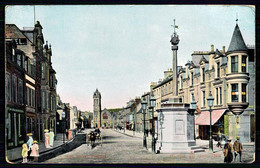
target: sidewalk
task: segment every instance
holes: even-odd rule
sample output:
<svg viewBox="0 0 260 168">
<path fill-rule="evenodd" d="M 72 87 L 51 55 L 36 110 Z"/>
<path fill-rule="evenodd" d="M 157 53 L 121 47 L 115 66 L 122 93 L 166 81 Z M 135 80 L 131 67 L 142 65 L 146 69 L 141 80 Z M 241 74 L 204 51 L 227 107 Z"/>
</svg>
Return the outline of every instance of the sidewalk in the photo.
<svg viewBox="0 0 260 168">
<path fill-rule="evenodd" d="M 128 130 L 123 130 L 125 129 L 119 130 L 120 129 L 116 130 L 114 128 L 114 131 L 121 133 L 128 136 L 134 137 L 143 138 L 143 132 L 135 132 Z M 199 146 L 203 148 L 204 149 L 209 149 L 209 140 L 206 140 L 196 139 L 196 146 Z M 216 147 L 217 141 L 214 141 L 213 139 L 213 151 L 216 152 L 222 151 L 222 148 L 220 148 Z M 148 135 L 147 140 L 148 150 L 152 150 L 148 148 L 151 148 L 151 143 L 152 137 L 149 133 L 149 137 Z M 248 143 L 243 143 L 243 146 L 254 146 L 255 144 L 255 142 L 252 142 Z"/>
<path fill-rule="evenodd" d="M 54 141 L 53 146 L 52 148 L 45 148 L 45 146 L 44 141 L 38 143 L 39 147 L 39 155 L 40 155 L 46 152 L 53 150 L 67 142 L 73 141 L 73 139 L 72 139 L 69 141 L 66 139 L 66 135 L 64 135 L 64 138 L 65 140 L 63 144 L 63 135 L 62 133 L 58 133 L 56 136 L 56 140 Z M 9 162 L 17 162 L 18 160 L 22 160 L 21 151 L 22 151 L 22 147 L 16 147 L 18 148 L 11 149 L 6 151 L 6 161 Z"/>
</svg>

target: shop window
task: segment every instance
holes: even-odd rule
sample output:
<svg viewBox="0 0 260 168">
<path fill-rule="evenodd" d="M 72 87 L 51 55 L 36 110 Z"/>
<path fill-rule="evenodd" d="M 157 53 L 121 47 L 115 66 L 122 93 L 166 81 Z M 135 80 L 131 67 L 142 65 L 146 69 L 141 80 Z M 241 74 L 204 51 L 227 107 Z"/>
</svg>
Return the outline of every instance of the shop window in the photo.
<svg viewBox="0 0 260 168">
<path fill-rule="evenodd" d="M 234 72 L 238 72 L 238 56 L 231 56 L 231 72 L 233 73 Z"/>
<path fill-rule="evenodd" d="M 242 102 L 247 102 L 246 97 L 246 90 L 247 84 L 242 84 Z"/>
<path fill-rule="evenodd" d="M 231 90 L 232 88 L 231 93 L 232 98 L 231 96 L 232 103 L 233 102 L 238 102 L 238 84 L 231 84 Z"/>
</svg>

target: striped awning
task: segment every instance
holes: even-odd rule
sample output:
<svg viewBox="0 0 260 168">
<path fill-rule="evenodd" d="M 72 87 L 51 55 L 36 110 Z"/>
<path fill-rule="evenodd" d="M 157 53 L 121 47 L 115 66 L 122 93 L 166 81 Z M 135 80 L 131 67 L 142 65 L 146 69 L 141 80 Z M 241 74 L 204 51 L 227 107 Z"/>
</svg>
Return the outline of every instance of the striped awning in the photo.
<svg viewBox="0 0 260 168">
<path fill-rule="evenodd" d="M 209 111 L 202 111 L 200 115 L 195 119 L 195 125 L 210 125 L 210 115 Z M 214 125 L 220 118 L 225 112 L 228 109 L 221 109 L 219 110 L 213 110 L 211 114 L 212 121 L 212 125 Z"/>
</svg>

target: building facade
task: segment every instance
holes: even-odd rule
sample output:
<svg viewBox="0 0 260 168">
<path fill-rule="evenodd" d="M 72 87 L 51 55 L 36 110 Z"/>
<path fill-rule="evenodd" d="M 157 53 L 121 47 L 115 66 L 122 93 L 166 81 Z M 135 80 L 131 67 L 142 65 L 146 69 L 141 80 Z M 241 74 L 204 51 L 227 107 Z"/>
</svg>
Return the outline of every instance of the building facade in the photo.
<svg viewBox="0 0 260 168">
<path fill-rule="evenodd" d="M 207 104 L 207 98 L 210 92 L 214 98 L 214 103 L 212 115 L 213 137 L 220 131 L 226 135 L 235 139 L 236 136 L 240 136 L 242 142 L 251 142 L 254 132 L 254 99 L 254 49 L 248 48 L 245 44 L 238 25 L 236 25 L 228 50 L 226 52 L 224 47 L 220 50 L 214 50 L 213 44 L 210 51 L 195 51 L 192 55 L 192 61 L 188 61 L 185 65 L 185 67 L 178 67 L 178 79 L 177 83 L 178 87 L 178 96 L 181 102 L 190 103 L 193 99 L 196 103 L 197 107 L 197 112 L 195 121 L 197 134 L 196 136 L 202 139 L 209 139 L 209 108 Z M 156 85 L 153 90 L 156 100 L 156 109 L 162 108 L 159 105 L 173 95 L 172 89 L 173 82 L 172 84 L 173 77 L 165 72 L 165 78 Z M 242 112 L 240 111 L 246 110 L 240 116 L 236 116 L 230 111 Z"/>
</svg>

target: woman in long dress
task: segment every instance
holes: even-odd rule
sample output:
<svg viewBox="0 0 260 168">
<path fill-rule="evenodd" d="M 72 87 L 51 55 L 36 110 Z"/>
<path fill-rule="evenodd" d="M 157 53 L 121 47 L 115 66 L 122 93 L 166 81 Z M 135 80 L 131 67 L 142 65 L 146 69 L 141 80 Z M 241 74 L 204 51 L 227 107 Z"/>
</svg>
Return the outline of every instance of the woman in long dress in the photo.
<svg viewBox="0 0 260 168">
<path fill-rule="evenodd" d="M 49 141 L 49 135 L 48 131 L 50 131 L 46 129 L 45 131 L 44 129 L 45 135 L 45 146 L 46 148 L 50 148 Z"/>
<path fill-rule="evenodd" d="M 49 137 L 50 141 L 49 140 L 50 144 L 50 147 L 53 147 L 54 138 L 54 134 L 53 129 L 50 129 Z"/>
</svg>

